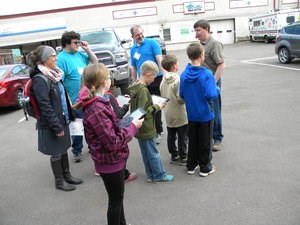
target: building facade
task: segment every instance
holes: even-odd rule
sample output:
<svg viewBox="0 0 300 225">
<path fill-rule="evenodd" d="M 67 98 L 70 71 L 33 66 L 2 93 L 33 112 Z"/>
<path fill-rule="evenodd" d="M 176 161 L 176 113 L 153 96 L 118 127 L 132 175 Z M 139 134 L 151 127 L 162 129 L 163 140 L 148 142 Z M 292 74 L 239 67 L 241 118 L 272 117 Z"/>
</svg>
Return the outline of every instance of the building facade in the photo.
<svg viewBox="0 0 300 225">
<path fill-rule="evenodd" d="M 248 18 L 255 15 L 262 14 L 278 10 L 292 8 L 299 8 L 299 0 L 203 0 L 187 2 L 186 0 L 146 0 L 142 1 L 138 0 L 89 0 L 81 1 L 76 5 L 77 0 L 70 3 L 64 3 L 67 1 L 52 0 L 51 6 L 40 0 L 32 0 L 33 8 L 31 4 L 24 8 L 22 3 L 22 8 L 14 7 L 14 3 L 18 3 L 19 0 L 12 0 L 6 4 L 12 4 L 11 8 L 0 9 L 0 49 L 19 49 L 20 54 L 26 54 L 40 44 L 45 44 L 55 47 L 60 45 L 60 38 L 62 33 L 66 30 L 74 30 L 78 32 L 110 27 L 114 28 L 122 39 L 132 39 L 129 30 L 131 26 L 137 24 L 141 26 L 144 30 L 145 35 L 153 35 L 158 34 L 166 40 L 167 49 L 171 50 L 185 48 L 187 43 L 196 40 L 193 28 L 194 22 L 200 19 L 210 20 L 212 36 L 224 44 L 231 44 L 241 40 L 245 40 L 249 37 Z"/>
</svg>

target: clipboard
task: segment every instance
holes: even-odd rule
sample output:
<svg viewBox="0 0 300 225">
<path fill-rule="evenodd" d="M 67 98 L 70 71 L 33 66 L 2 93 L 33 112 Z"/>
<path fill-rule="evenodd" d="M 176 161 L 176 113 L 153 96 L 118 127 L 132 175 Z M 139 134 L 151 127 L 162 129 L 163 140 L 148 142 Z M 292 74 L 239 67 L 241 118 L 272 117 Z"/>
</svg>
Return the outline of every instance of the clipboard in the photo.
<svg viewBox="0 0 300 225">
<path fill-rule="evenodd" d="M 118 122 L 119 127 L 122 128 L 129 126 L 131 122 L 135 119 L 140 119 L 145 117 L 147 113 L 145 112 L 143 108 L 142 109 L 141 107 L 137 109 L 128 115 L 126 116 Z"/>
</svg>

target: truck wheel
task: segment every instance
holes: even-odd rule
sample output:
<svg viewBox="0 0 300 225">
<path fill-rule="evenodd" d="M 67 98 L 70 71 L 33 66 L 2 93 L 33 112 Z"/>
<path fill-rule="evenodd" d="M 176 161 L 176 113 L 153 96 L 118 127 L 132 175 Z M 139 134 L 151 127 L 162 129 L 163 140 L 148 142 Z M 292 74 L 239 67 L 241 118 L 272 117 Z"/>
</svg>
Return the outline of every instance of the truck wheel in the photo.
<svg viewBox="0 0 300 225">
<path fill-rule="evenodd" d="M 266 44 L 270 42 L 267 36 L 265 36 L 264 39 L 264 41 Z"/>
<path fill-rule="evenodd" d="M 250 41 L 253 42 L 254 42 L 254 40 L 252 36 L 250 36 Z"/>
<path fill-rule="evenodd" d="M 278 58 L 279 62 L 283 64 L 287 64 L 291 62 L 292 59 L 290 55 L 289 50 L 285 47 L 281 48 L 280 48 L 278 52 Z"/>
</svg>

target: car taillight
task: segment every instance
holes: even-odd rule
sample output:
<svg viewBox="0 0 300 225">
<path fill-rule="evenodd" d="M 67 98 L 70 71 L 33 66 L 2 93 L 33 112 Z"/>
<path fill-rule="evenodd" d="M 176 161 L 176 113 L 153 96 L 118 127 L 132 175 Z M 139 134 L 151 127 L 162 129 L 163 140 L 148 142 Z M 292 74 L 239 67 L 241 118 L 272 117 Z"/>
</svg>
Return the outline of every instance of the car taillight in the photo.
<svg viewBox="0 0 300 225">
<path fill-rule="evenodd" d="M 0 88 L 7 88 L 8 84 L 7 82 L 0 82 Z"/>
<path fill-rule="evenodd" d="M 6 92 L 7 88 L 7 83 L 5 82 L 1 83 L 0 84 L 0 94 L 1 94 L 5 92 Z"/>
</svg>

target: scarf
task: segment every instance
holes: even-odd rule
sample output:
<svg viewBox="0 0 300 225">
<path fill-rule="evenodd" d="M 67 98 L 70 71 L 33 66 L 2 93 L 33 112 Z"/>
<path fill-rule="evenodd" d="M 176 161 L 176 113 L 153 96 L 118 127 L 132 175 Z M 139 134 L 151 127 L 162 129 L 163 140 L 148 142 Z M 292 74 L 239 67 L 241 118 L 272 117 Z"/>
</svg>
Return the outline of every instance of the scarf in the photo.
<svg viewBox="0 0 300 225">
<path fill-rule="evenodd" d="M 62 70 L 57 67 L 53 70 L 52 70 L 48 68 L 42 64 L 40 64 L 37 66 L 39 70 L 40 70 L 42 74 L 46 76 L 52 81 L 55 83 L 57 83 L 61 81 L 63 74 L 64 74 Z"/>
</svg>

